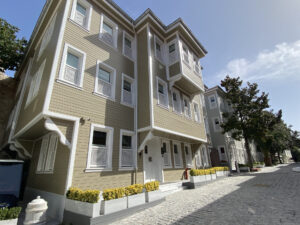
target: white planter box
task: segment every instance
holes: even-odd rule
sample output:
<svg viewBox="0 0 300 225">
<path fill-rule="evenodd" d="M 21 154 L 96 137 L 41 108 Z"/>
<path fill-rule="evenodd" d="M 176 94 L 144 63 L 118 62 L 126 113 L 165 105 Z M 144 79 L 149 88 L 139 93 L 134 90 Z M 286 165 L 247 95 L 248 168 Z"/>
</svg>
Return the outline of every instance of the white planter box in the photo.
<svg viewBox="0 0 300 225">
<path fill-rule="evenodd" d="M 205 175 L 206 179 L 206 181 L 211 181 L 212 179 L 210 173 L 209 175 Z"/>
<path fill-rule="evenodd" d="M 162 199 L 163 197 L 162 192 L 159 190 L 155 190 L 157 191 L 145 192 L 146 202 L 151 202 Z"/>
<path fill-rule="evenodd" d="M 145 193 L 139 193 L 141 194 L 132 195 L 127 197 L 127 207 L 129 208 L 145 204 Z"/>
<path fill-rule="evenodd" d="M 217 176 L 216 174 L 211 174 L 211 179 L 214 180 L 218 177 Z"/>
<path fill-rule="evenodd" d="M 66 199 L 65 206 L 65 210 L 75 213 L 88 216 L 91 217 L 96 217 L 100 215 L 100 202 L 96 203 L 90 203 L 84 202 L 68 199 Z"/>
<path fill-rule="evenodd" d="M 216 171 L 216 173 L 217 177 L 224 176 L 226 176 L 226 172 L 225 174 L 226 171 Z"/>
<path fill-rule="evenodd" d="M 266 166 L 263 164 L 263 165 L 260 164 L 254 167 L 258 168 L 262 168 Z"/>
<path fill-rule="evenodd" d="M 127 197 L 123 197 L 123 198 L 111 200 L 104 201 L 104 199 L 101 203 L 101 214 L 104 215 L 110 214 L 116 212 L 126 209 L 127 209 Z"/>
<path fill-rule="evenodd" d="M 18 218 L 14 219 L 6 220 L 1 220 L 0 223 L 0 225 L 17 225 L 18 221 Z"/>
<path fill-rule="evenodd" d="M 200 175 L 202 176 L 191 176 L 190 178 L 190 182 L 195 183 L 199 183 L 207 181 L 206 180 L 206 176 L 204 175 Z"/>
<path fill-rule="evenodd" d="M 239 168 L 241 172 L 250 172 L 250 168 L 248 167 L 241 167 Z"/>
</svg>

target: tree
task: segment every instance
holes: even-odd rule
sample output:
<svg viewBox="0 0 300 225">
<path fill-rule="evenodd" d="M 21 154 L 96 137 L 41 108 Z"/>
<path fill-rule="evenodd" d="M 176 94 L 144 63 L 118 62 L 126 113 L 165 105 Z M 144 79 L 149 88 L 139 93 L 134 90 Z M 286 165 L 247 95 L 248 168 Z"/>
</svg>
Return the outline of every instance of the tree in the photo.
<svg viewBox="0 0 300 225">
<path fill-rule="evenodd" d="M 252 84 L 248 82 L 246 87 L 242 87 L 243 81 L 239 78 L 231 78 L 227 75 L 226 78 L 221 81 L 221 86 L 226 89 L 225 95 L 226 99 L 230 101 L 233 109 L 233 113 L 224 113 L 225 122 L 221 124 L 224 133 L 231 132 L 231 135 L 234 139 L 239 140 L 244 139 L 245 143 L 245 148 L 247 153 L 248 163 L 251 169 L 253 168 L 252 155 L 251 156 L 250 142 L 255 140 L 256 135 L 257 125 L 261 119 L 262 116 L 265 109 L 269 108 L 268 101 L 268 94 L 263 92 L 259 95 L 258 85 L 256 83 L 252 83 Z"/>
<path fill-rule="evenodd" d="M 18 39 L 17 40 L 16 34 L 19 30 L 18 28 L 10 24 L 5 20 L 1 18 L 0 19 L 0 71 L 4 72 L 4 70 L 17 70 L 21 63 L 24 56 L 25 51 L 27 44 L 27 40 L 24 39 L 26 38 Z"/>
</svg>

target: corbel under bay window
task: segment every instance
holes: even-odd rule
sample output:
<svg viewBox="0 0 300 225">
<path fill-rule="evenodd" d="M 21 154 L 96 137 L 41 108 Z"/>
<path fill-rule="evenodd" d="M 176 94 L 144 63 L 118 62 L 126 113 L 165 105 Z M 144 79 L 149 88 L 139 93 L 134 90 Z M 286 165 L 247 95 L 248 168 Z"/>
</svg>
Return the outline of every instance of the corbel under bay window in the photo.
<svg viewBox="0 0 300 225">
<path fill-rule="evenodd" d="M 83 28 L 89 31 L 90 29 L 91 18 L 92 12 L 92 5 L 85 0 L 74 0 L 73 3 L 71 15 L 71 17 L 70 19 Z"/>
<path fill-rule="evenodd" d="M 183 166 L 182 154 L 181 149 L 181 144 L 178 142 L 173 141 L 173 148 L 174 164 L 175 168 L 182 168 Z"/>
<path fill-rule="evenodd" d="M 122 74 L 122 84 L 121 99 L 121 103 L 125 105 L 133 107 L 135 105 L 134 100 L 135 94 L 135 90 L 134 79 L 129 76 Z"/>
<path fill-rule="evenodd" d="M 168 99 L 168 92 L 167 83 L 161 79 L 157 76 L 157 97 L 158 105 L 162 106 L 163 107 L 168 109 L 169 108 Z"/>
<path fill-rule="evenodd" d="M 121 130 L 120 133 L 120 143 L 119 162 L 119 169 L 122 170 L 133 170 L 136 166 L 136 148 L 134 147 L 135 145 L 135 134 L 133 131 Z"/>
<path fill-rule="evenodd" d="M 102 13 L 101 18 L 100 27 L 100 31 L 99 38 L 107 44 L 115 48 L 117 48 L 118 29 L 118 26 L 110 19 L 104 15 Z"/>
<path fill-rule="evenodd" d="M 111 127 L 96 124 L 92 124 L 91 126 L 90 135 L 89 148 L 87 160 L 87 165 L 86 172 L 94 172 L 106 170 L 107 171 L 111 171 L 112 169 L 112 162 L 113 140 L 113 133 L 114 129 Z"/>
</svg>

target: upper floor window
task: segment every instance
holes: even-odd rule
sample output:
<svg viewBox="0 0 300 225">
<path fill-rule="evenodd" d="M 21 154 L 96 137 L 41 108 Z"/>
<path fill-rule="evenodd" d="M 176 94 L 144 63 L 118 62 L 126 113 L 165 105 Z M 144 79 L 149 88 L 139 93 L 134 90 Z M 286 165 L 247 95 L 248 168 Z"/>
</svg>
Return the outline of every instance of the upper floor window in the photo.
<svg viewBox="0 0 300 225">
<path fill-rule="evenodd" d="M 134 57 L 134 38 L 132 37 L 124 31 L 123 32 L 123 54 L 131 59 L 135 58 Z"/>
<path fill-rule="evenodd" d="M 178 56 L 176 43 L 175 41 L 171 41 L 173 42 L 169 43 L 168 48 L 168 53 L 169 65 L 170 65 L 174 63 L 178 60 Z"/>
<path fill-rule="evenodd" d="M 172 95 L 173 111 L 175 111 L 175 112 L 180 114 L 182 113 L 181 102 L 180 94 L 178 90 L 174 89 L 172 91 Z"/>
<path fill-rule="evenodd" d="M 154 36 L 155 50 L 155 56 L 160 62 L 164 63 L 163 47 L 163 42 L 156 36 Z"/>
<path fill-rule="evenodd" d="M 59 78 L 61 80 L 67 83 L 75 86 L 82 87 L 83 82 L 84 70 L 84 69 L 86 54 L 80 50 L 68 44 L 66 44 L 64 50 L 60 73 Z"/>
<path fill-rule="evenodd" d="M 122 169 L 132 169 L 134 168 L 136 159 L 135 155 L 136 153 L 134 147 L 134 132 L 130 131 L 121 130 L 120 135 L 120 148 L 119 167 Z"/>
<path fill-rule="evenodd" d="M 85 0 L 74 0 L 73 5 L 71 16 L 71 18 L 75 23 L 88 30 L 90 30 L 90 26 L 92 10 L 92 5 L 90 4 Z"/>
<path fill-rule="evenodd" d="M 113 100 L 114 100 L 115 96 L 115 84 L 116 70 L 113 68 L 102 62 L 98 61 L 97 64 L 97 73 L 95 87 L 95 93 L 99 94 L 104 97 L 107 97 Z"/>
<path fill-rule="evenodd" d="M 183 61 L 187 63 L 188 65 L 189 63 L 189 53 L 188 48 L 184 45 L 182 46 L 183 54 Z"/>
<path fill-rule="evenodd" d="M 212 95 L 208 97 L 209 101 L 210 109 L 213 109 L 217 107 L 217 104 L 215 95 Z"/>
<path fill-rule="evenodd" d="M 126 105 L 133 106 L 134 106 L 134 79 L 124 74 L 122 74 L 122 84 L 121 103 Z"/>
<path fill-rule="evenodd" d="M 183 166 L 182 154 L 181 149 L 181 144 L 179 142 L 175 142 L 174 140 L 173 144 L 173 148 L 174 162 L 175 168 L 182 168 Z"/>
<path fill-rule="evenodd" d="M 201 73 L 201 69 L 200 62 L 195 56 L 194 59 L 194 70 L 199 76 Z"/>
<path fill-rule="evenodd" d="M 221 131 L 220 120 L 220 119 L 216 117 L 217 118 L 213 118 L 213 124 L 215 132 L 217 132 Z"/>
<path fill-rule="evenodd" d="M 157 94 L 158 104 L 164 107 L 168 108 L 168 94 L 167 83 L 158 77 L 157 78 Z"/>
<path fill-rule="evenodd" d="M 113 136 L 113 128 L 105 126 L 92 124 L 91 127 L 90 135 L 89 150 L 88 154 L 87 171 L 100 170 L 111 170 L 112 164 L 112 158 Z"/>
<path fill-rule="evenodd" d="M 163 158 L 164 168 L 172 168 L 172 162 L 170 148 L 170 142 L 167 140 L 163 140 L 162 143 L 162 147 L 161 147 L 162 149 L 161 150 L 163 154 Z"/>
<path fill-rule="evenodd" d="M 200 122 L 200 114 L 199 105 L 196 103 L 194 103 L 194 112 L 195 120 L 196 122 Z"/>
<path fill-rule="evenodd" d="M 183 103 L 184 113 L 186 117 L 191 118 L 190 102 L 190 100 L 187 96 L 183 95 Z"/>
<path fill-rule="evenodd" d="M 42 64 L 40 66 L 38 70 L 34 75 L 31 80 L 30 87 L 28 94 L 27 100 L 26 102 L 26 106 L 37 96 L 40 86 L 40 85 L 44 71 L 46 60 L 44 60 Z"/>
<path fill-rule="evenodd" d="M 102 40 L 109 45 L 115 48 L 117 48 L 118 27 L 114 22 L 102 14 L 101 16 L 100 35 L 100 39 Z"/>
</svg>

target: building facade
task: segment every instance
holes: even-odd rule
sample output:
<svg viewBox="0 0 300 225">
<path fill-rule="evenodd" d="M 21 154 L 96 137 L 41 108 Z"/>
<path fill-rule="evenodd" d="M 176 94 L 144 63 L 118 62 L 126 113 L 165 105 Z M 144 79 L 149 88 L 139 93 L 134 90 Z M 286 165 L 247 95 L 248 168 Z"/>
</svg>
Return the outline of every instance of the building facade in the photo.
<svg viewBox="0 0 300 225">
<path fill-rule="evenodd" d="M 30 163 L 25 194 L 29 199 L 39 195 L 46 199 L 49 205 L 49 216 L 62 219 L 65 195 L 68 188 L 72 186 L 84 189 L 104 189 L 157 180 L 163 183 L 182 181 L 185 168 L 206 166 L 210 164 L 206 145 L 207 139 L 204 122 L 202 99 L 204 91 L 201 68 L 199 60 L 204 57 L 207 52 L 180 18 L 166 27 L 148 8 L 136 21 L 131 18 L 111 0 L 63 0 L 55 1 L 47 0 L 33 33 L 25 59 L 15 77 L 20 78 L 19 90 L 16 95 L 17 100 L 7 135 L 1 145 L 18 152 L 18 157 L 26 160 Z"/>
</svg>

